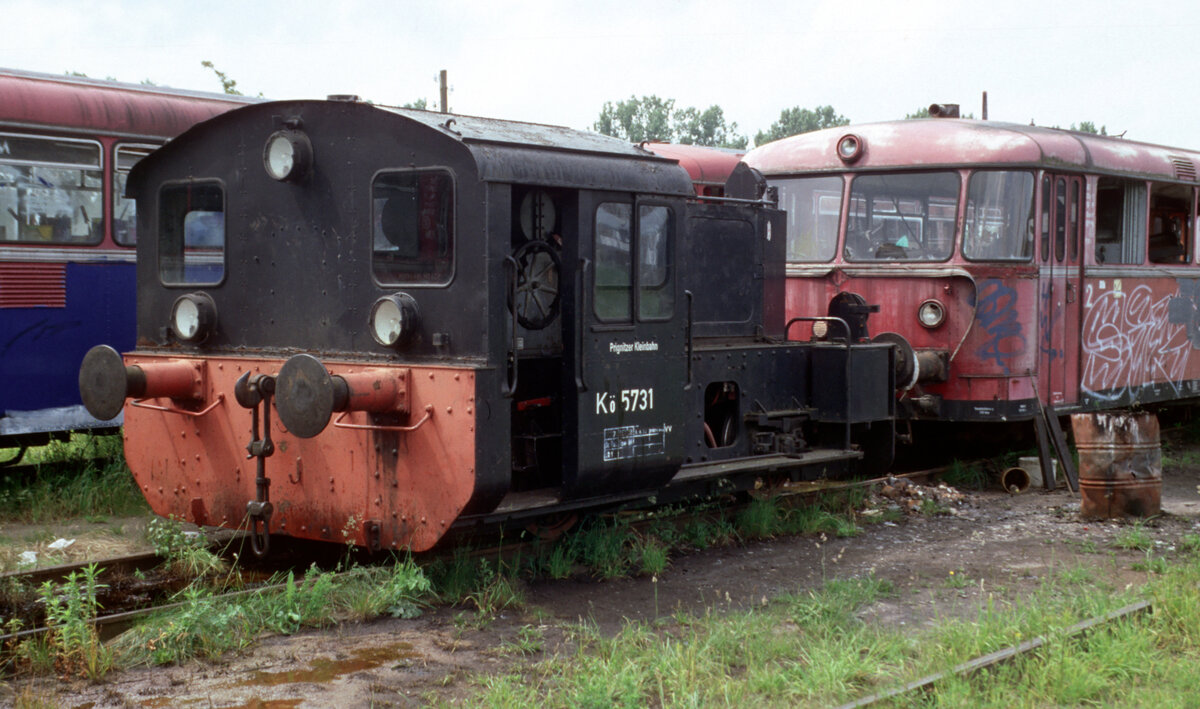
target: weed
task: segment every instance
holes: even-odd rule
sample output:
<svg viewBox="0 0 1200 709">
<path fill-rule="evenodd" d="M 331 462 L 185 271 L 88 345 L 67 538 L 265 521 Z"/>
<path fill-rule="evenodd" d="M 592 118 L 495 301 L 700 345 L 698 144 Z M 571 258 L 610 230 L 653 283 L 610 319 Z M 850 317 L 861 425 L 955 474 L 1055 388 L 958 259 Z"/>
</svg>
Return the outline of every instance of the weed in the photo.
<svg viewBox="0 0 1200 709">
<path fill-rule="evenodd" d="M 921 500 L 918 510 L 922 515 L 927 517 L 940 515 L 945 513 L 946 509 L 935 500 L 926 498 Z"/>
<path fill-rule="evenodd" d="M 528 625 L 522 625 L 517 631 L 516 638 L 505 645 L 514 651 L 527 656 L 542 653 L 544 646 L 544 628 Z"/>
<path fill-rule="evenodd" d="M 164 559 L 171 570 L 178 575 L 191 578 L 221 573 L 227 569 L 220 557 L 206 548 L 203 536 L 197 533 L 185 531 L 177 519 L 156 517 L 148 523 L 145 534 L 157 554 Z"/>
<path fill-rule="evenodd" d="M 610 524 L 599 518 L 579 531 L 573 539 L 581 559 L 596 575 L 604 579 L 618 578 L 626 573 L 628 562 L 626 546 L 629 536 L 628 526 L 620 521 L 615 521 Z"/>
<path fill-rule="evenodd" d="M 410 557 L 395 562 L 390 569 L 381 569 L 377 575 L 381 576 L 366 596 L 368 604 L 362 617 L 369 617 L 385 614 L 395 618 L 416 618 L 420 613 L 420 599 L 430 592 L 432 584 Z"/>
<path fill-rule="evenodd" d="M 773 537 L 783 531 L 782 517 L 777 501 L 772 497 L 752 500 L 736 517 L 735 524 L 738 534 L 744 539 L 761 539 Z"/>
<path fill-rule="evenodd" d="M 1112 543 L 1116 547 L 1121 549 L 1132 550 L 1148 551 L 1154 547 L 1154 540 L 1141 521 L 1128 528 L 1123 530 L 1116 535 Z"/>
<path fill-rule="evenodd" d="M 147 511 L 148 507 L 129 470 L 120 459 L 110 461 L 87 459 L 65 469 L 50 471 L 39 470 L 32 481 L 12 479 L 0 480 L 0 521 L 35 523 L 56 522 L 66 518 L 137 515 Z"/>
<path fill-rule="evenodd" d="M 951 569 L 943 583 L 947 588 L 958 589 L 963 589 L 973 584 L 966 572 L 958 571 Z"/>
<path fill-rule="evenodd" d="M 668 564 L 668 546 L 656 537 L 646 537 L 635 540 L 631 552 L 634 563 L 642 574 L 655 576 L 665 570 Z"/>
<path fill-rule="evenodd" d="M 1181 539 L 1179 543 L 1179 548 L 1183 551 L 1189 553 L 1194 553 L 1200 550 L 1200 535 L 1196 534 L 1186 534 Z"/>
<path fill-rule="evenodd" d="M 988 474 L 981 464 L 966 464 L 956 459 L 951 464 L 948 470 L 942 474 L 941 480 L 948 485 L 958 488 L 981 490 L 985 489 L 989 482 Z"/>
<path fill-rule="evenodd" d="M 554 545 L 546 559 L 545 570 L 551 579 L 566 579 L 572 574 L 576 561 L 576 557 L 572 545 L 565 543 L 559 543 Z"/>
<path fill-rule="evenodd" d="M 1166 559 L 1155 556 L 1148 550 L 1144 560 L 1132 564 L 1131 568 L 1135 571 L 1140 571 L 1155 574 L 1162 574 L 1166 573 L 1168 566 Z"/>
<path fill-rule="evenodd" d="M 94 680 L 102 677 L 112 665 L 112 653 L 100 641 L 92 621 L 96 618 L 100 606 L 96 593 L 107 586 L 96 581 L 101 570 L 92 564 L 77 572 L 71 572 L 62 584 L 56 585 L 48 580 L 39 588 L 48 628 L 47 644 L 55 653 L 55 668 L 63 674 L 84 676 Z"/>
<path fill-rule="evenodd" d="M 524 602 L 524 597 L 517 580 L 507 573 L 495 573 L 485 559 L 480 559 L 480 565 L 479 584 L 475 591 L 469 594 L 468 598 L 476 607 L 480 617 L 493 617 L 502 610 L 509 608 L 520 607 Z"/>
</svg>

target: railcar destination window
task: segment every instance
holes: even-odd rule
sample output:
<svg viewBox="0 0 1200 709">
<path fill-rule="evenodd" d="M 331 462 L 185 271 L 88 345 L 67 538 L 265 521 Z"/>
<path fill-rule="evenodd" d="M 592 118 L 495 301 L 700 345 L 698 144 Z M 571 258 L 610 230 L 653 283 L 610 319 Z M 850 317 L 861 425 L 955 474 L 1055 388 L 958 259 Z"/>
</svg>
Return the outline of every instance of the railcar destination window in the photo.
<svg viewBox="0 0 1200 709">
<path fill-rule="evenodd" d="M 442 285 L 448 283 L 453 275 L 454 252 L 454 182 L 449 172 L 442 170 L 417 170 L 380 173 L 372 183 L 373 224 L 373 253 L 372 266 L 375 279 L 382 285 Z"/>
<path fill-rule="evenodd" d="M 93 141 L 38 137 L 0 132 L 0 242 L 97 244 L 103 239 L 103 182 L 100 144 Z"/>
<path fill-rule="evenodd" d="M 217 285 L 224 277 L 225 237 L 224 195 L 222 186 L 213 180 L 164 185 L 159 194 L 159 275 L 165 285 Z"/>
<path fill-rule="evenodd" d="M 982 171 L 973 173 L 969 178 L 963 243 L 963 256 L 973 260 L 1026 261 L 1033 257 L 1034 221 L 1034 196 L 1035 176 L 1029 171 Z"/>
<path fill-rule="evenodd" d="M 852 180 L 844 255 L 848 261 L 941 261 L 950 258 L 953 248 L 960 180 L 957 172 L 869 174 L 858 175 Z"/>
</svg>

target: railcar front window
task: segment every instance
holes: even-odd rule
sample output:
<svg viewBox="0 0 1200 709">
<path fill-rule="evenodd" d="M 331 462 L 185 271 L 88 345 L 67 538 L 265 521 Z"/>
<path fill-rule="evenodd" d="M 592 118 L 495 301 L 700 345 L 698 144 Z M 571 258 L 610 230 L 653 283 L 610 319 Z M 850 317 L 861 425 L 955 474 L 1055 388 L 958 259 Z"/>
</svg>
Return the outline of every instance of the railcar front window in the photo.
<svg viewBox="0 0 1200 709">
<path fill-rule="evenodd" d="M 121 246 L 136 246 L 136 205 L 135 200 L 124 197 L 128 175 L 133 166 L 157 146 L 149 145 L 121 145 L 116 148 L 113 174 L 112 215 L 112 229 L 114 241 Z"/>
<path fill-rule="evenodd" d="M 787 212 L 787 260 L 795 262 L 828 262 L 834 258 L 836 251 L 844 182 L 842 176 L 826 176 L 785 179 L 771 182 L 778 187 L 780 208 Z"/>
<path fill-rule="evenodd" d="M 454 259 L 454 183 L 450 173 L 440 170 L 425 170 L 381 173 L 374 180 L 372 187 L 374 239 L 372 267 L 374 276 L 381 285 L 440 285 L 448 283 L 453 275 Z"/>
<path fill-rule="evenodd" d="M 966 257 L 973 260 L 1026 261 L 1032 258 L 1034 247 L 1034 195 L 1035 177 L 1030 171 L 982 171 L 972 174 L 969 180 L 964 229 L 963 252 Z"/>
<path fill-rule="evenodd" d="M 225 229 L 223 188 L 215 181 L 165 185 L 159 195 L 159 271 L 161 280 L 168 285 L 216 285 L 224 278 L 225 256 Z"/>
<path fill-rule="evenodd" d="M 851 184 L 850 205 L 846 231 L 845 258 L 851 261 L 941 261 L 950 258 L 953 247 L 960 179 L 956 172 L 874 174 L 856 176 Z"/>
<path fill-rule="evenodd" d="M 29 243 L 96 244 L 103 239 L 103 183 L 100 145 L 90 141 L 46 138 L 0 133 L 0 241 Z"/>
</svg>

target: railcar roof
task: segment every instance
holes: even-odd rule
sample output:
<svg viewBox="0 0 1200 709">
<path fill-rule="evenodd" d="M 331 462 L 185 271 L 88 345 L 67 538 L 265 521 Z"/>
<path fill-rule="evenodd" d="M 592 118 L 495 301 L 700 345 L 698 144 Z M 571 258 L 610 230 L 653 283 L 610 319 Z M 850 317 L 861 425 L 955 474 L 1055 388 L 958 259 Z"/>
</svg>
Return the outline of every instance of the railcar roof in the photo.
<svg viewBox="0 0 1200 709">
<path fill-rule="evenodd" d="M 197 122 L 238 106 L 263 101 L 256 98 L 174 89 L 165 87 L 107 81 L 80 77 L 60 76 L 0 68 L 0 123 L 34 129 L 48 126 L 72 132 L 112 135 L 168 138 L 178 134 Z"/>
<path fill-rule="evenodd" d="M 1085 171 L 1195 182 L 1200 152 L 1087 133 L 1035 126 L 966 119 L 912 119 L 832 128 L 793 136 L 756 148 L 745 156 L 745 162 L 767 175 L 777 175 L 850 170 L 985 165 L 1009 165 Z M 849 167 L 840 161 L 835 150 L 838 140 L 850 132 L 859 136 L 866 143 L 864 155 Z"/>
</svg>

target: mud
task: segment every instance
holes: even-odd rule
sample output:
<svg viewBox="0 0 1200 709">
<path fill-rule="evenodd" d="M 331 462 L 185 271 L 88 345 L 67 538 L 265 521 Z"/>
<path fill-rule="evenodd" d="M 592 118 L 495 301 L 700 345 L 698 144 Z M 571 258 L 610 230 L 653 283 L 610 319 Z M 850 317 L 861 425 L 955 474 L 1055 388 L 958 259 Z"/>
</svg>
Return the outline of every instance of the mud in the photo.
<svg viewBox="0 0 1200 709">
<path fill-rule="evenodd" d="M 1130 525 L 1125 522 L 1087 522 L 1079 519 L 1079 497 L 1064 489 L 1052 492 L 1039 490 L 1013 495 L 998 491 L 966 494 L 948 515 L 911 515 L 895 523 L 870 523 L 854 538 L 793 537 L 673 557 L 670 568 L 656 579 L 542 581 L 526 587 L 527 606 L 478 629 L 462 622 L 461 609 L 439 609 L 414 620 L 385 619 L 285 637 L 267 637 L 246 652 L 209 662 L 113 673 L 102 683 L 64 683 L 54 679 L 16 681 L 1 691 L 0 703 L 21 696 L 42 698 L 64 707 L 402 707 L 468 700 L 470 678 L 504 670 L 513 660 L 518 630 L 526 624 L 541 628 L 545 638 L 543 653 L 553 653 L 566 643 L 564 629 L 584 618 L 613 633 L 631 620 L 648 620 L 680 610 L 693 613 L 755 607 L 778 595 L 816 587 L 828 579 L 870 574 L 893 582 L 898 593 L 862 611 L 865 620 L 897 626 L 924 626 L 949 616 L 973 616 L 987 595 L 1013 599 L 1035 588 L 1043 577 L 1081 565 L 1101 570 L 1119 586 L 1141 583 L 1146 575 L 1131 568 L 1146 553 L 1112 547 L 1113 539 Z M 1169 555 L 1183 535 L 1200 532 L 1200 467 L 1167 467 L 1163 477 L 1162 515 L 1145 523 L 1159 553 Z"/>
</svg>

